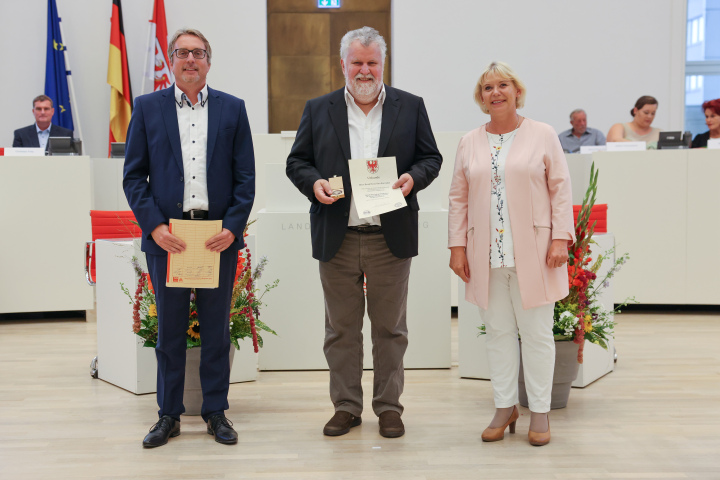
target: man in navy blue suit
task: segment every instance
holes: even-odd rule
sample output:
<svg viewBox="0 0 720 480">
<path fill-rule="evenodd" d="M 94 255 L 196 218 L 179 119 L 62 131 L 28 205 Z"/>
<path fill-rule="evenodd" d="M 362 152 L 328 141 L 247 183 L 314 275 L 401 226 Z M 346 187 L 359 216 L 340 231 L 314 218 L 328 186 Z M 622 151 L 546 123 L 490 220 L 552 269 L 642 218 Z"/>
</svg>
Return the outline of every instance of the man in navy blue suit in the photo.
<svg viewBox="0 0 720 480">
<path fill-rule="evenodd" d="M 169 44 L 168 54 L 176 82 L 172 87 L 137 98 L 128 131 L 123 186 L 129 204 L 142 230 L 142 249 L 146 255 L 149 272 L 155 290 L 159 327 L 156 355 L 158 363 L 157 396 L 160 418 L 142 442 L 146 448 L 164 445 L 170 437 L 180 435 L 180 415 L 184 412 L 183 395 L 190 294 L 189 288 L 166 288 L 167 254 L 185 251 L 186 244 L 168 230 L 169 219 L 222 220 L 222 232 L 210 238 L 205 244 L 207 249 L 220 253 L 219 287 L 215 289 L 196 289 L 196 300 L 202 340 L 200 373 L 203 396 L 201 415 L 207 423 L 207 431 L 221 444 L 236 444 L 238 436 L 223 412 L 228 409 L 229 365 L 229 314 L 238 250 L 244 248 L 243 235 L 254 200 L 255 178 L 252 138 L 243 100 L 207 87 L 206 78 L 211 62 L 212 50 L 206 38 L 196 29 L 185 29 L 177 31 Z"/>
<path fill-rule="evenodd" d="M 37 148 L 47 149 L 48 137 L 73 137 L 73 131 L 68 129 L 51 123 L 54 113 L 53 102 L 51 98 L 45 95 L 39 95 L 33 101 L 33 114 L 36 121 L 34 124 L 15 130 L 12 147 Z"/>
</svg>

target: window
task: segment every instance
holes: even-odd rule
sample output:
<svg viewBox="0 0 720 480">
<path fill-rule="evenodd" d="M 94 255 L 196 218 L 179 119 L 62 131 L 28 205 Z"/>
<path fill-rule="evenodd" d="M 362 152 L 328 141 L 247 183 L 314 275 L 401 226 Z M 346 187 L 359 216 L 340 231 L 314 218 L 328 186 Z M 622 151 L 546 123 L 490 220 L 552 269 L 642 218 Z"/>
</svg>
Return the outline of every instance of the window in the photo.
<svg viewBox="0 0 720 480">
<path fill-rule="evenodd" d="M 703 112 L 701 106 L 703 102 L 720 97 L 720 37 L 716 32 L 720 32 L 720 12 L 716 6 L 717 0 L 688 0 L 686 48 L 685 120 L 685 130 L 691 131 L 694 135 L 707 131 Z"/>
</svg>

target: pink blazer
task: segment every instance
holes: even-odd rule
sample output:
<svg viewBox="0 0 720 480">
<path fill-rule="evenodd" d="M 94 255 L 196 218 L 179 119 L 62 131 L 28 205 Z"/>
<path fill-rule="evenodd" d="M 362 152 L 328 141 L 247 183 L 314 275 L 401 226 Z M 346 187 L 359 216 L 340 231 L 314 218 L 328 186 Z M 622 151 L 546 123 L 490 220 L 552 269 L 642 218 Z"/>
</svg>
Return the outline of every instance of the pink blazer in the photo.
<svg viewBox="0 0 720 480">
<path fill-rule="evenodd" d="M 555 302 L 567 296 L 569 292 L 566 267 L 549 268 L 545 260 L 552 239 L 563 239 L 575 242 L 571 186 L 566 159 L 557 135 L 549 125 L 525 118 L 518 131 L 508 153 L 505 174 L 506 188 L 515 255 L 515 261 L 523 307 L 527 309 Z M 466 288 L 466 300 L 484 309 L 488 308 L 488 289 L 489 273 L 491 172 L 490 149 L 484 125 L 463 136 L 458 147 L 449 198 L 449 247 L 465 246 L 470 272 L 470 281 Z"/>
</svg>

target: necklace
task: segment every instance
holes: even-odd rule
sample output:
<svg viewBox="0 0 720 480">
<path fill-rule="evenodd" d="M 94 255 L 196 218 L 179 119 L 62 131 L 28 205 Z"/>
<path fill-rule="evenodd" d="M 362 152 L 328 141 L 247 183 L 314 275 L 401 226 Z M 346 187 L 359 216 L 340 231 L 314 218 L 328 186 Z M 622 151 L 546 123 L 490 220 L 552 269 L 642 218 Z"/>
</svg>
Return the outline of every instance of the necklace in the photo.
<svg viewBox="0 0 720 480">
<path fill-rule="evenodd" d="M 517 122 L 515 129 L 510 132 L 507 132 L 506 134 L 514 132 L 519 126 L 521 119 L 518 114 L 516 114 Z M 487 130 L 487 126 L 491 125 L 489 121 L 486 127 L 486 131 Z M 496 135 L 505 135 L 501 133 L 499 134 L 493 134 Z M 490 131 L 489 133 L 491 133 Z"/>
<path fill-rule="evenodd" d="M 510 132 L 498 134 L 493 134 L 489 132 L 489 139 L 493 145 L 498 145 L 496 148 L 497 154 L 502 149 L 503 143 L 508 141 L 517 131 L 519 127 L 520 119 L 519 115 L 516 114 L 517 118 L 517 123 L 515 128 Z M 494 140 L 493 136 L 499 136 L 499 143 Z M 486 129 L 487 132 L 487 126 Z"/>
</svg>

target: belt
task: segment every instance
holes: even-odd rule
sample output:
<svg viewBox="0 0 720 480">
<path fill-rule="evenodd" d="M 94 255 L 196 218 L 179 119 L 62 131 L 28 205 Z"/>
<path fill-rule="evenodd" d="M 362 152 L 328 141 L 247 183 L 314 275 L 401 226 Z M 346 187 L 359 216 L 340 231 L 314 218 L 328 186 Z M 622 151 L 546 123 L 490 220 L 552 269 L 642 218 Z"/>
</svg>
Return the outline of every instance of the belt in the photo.
<svg viewBox="0 0 720 480">
<path fill-rule="evenodd" d="M 377 233 L 382 231 L 382 227 L 379 225 L 363 225 L 359 226 L 348 226 L 348 229 L 360 233 Z"/>
<path fill-rule="evenodd" d="M 183 219 L 192 220 L 208 220 L 208 210 L 191 210 L 183 213 Z"/>
</svg>

